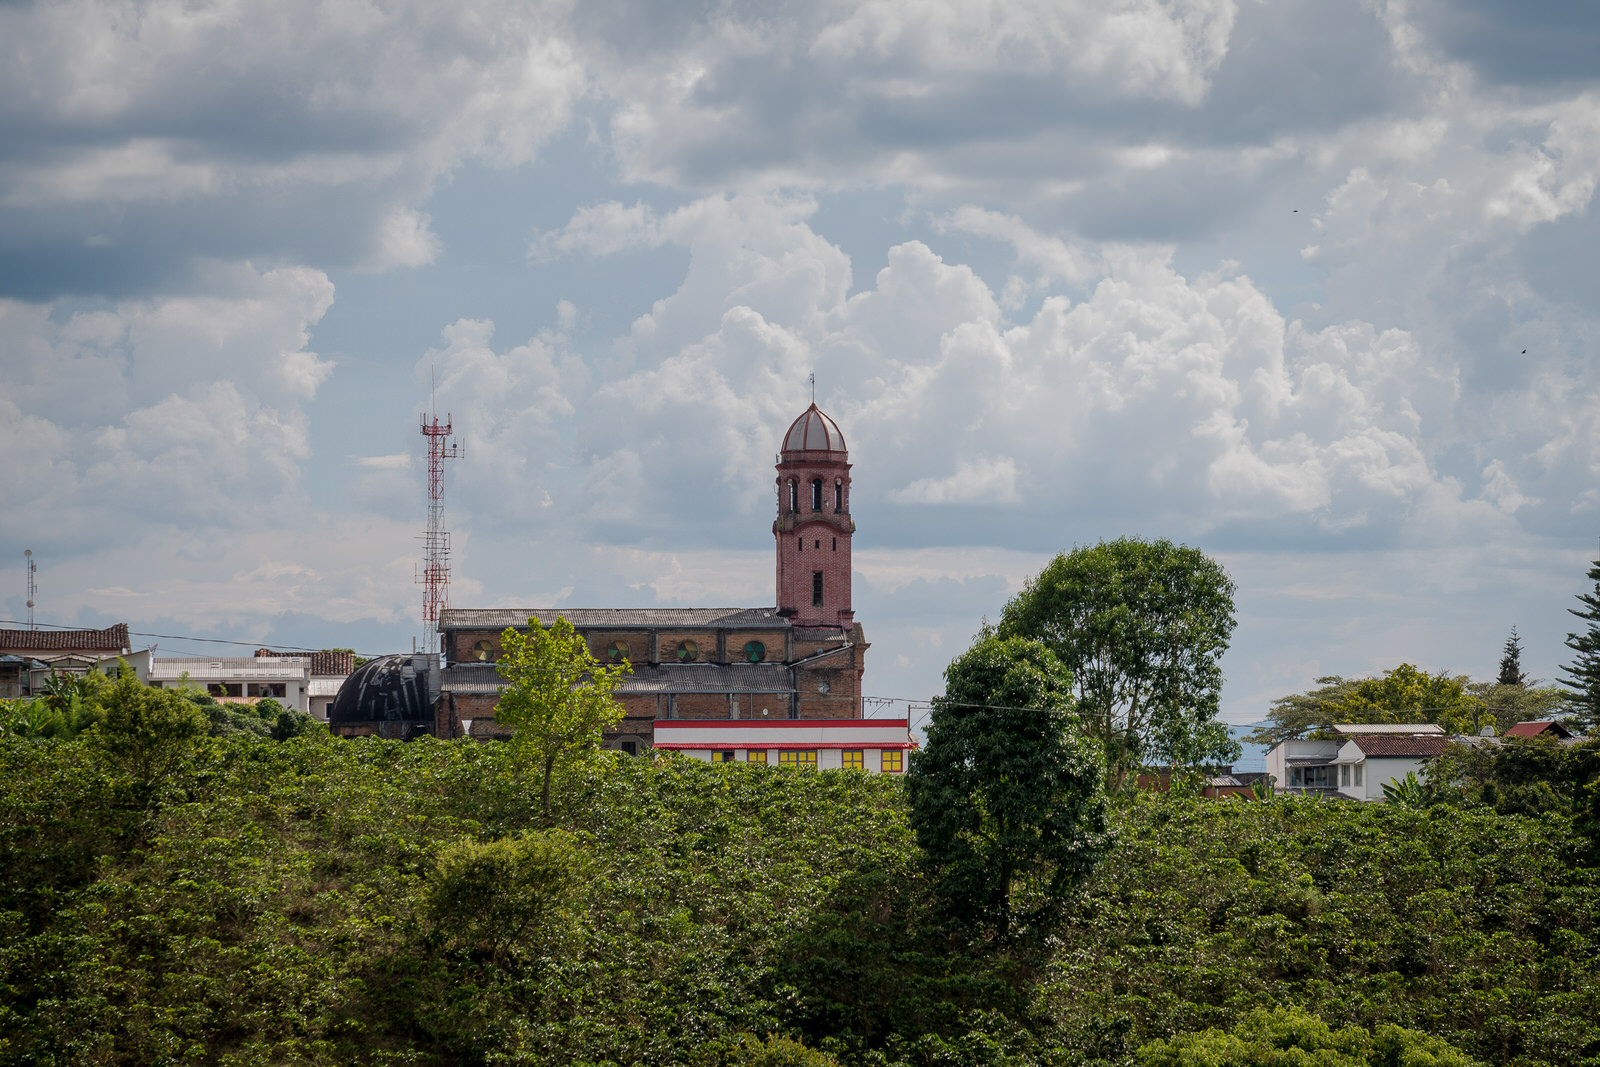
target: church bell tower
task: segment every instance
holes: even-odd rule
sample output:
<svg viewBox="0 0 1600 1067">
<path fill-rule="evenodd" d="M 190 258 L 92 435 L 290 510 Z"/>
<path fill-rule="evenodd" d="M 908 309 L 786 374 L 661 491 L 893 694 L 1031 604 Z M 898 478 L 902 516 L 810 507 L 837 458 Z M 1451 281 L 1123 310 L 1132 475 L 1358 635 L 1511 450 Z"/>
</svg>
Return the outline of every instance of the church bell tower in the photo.
<svg viewBox="0 0 1600 1067">
<path fill-rule="evenodd" d="M 850 465 L 843 437 L 837 425 L 813 403 L 786 431 L 777 463 L 778 514 L 773 526 L 777 552 L 777 605 L 779 614 L 790 618 L 794 626 L 836 628 L 849 632 L 854 622 L 851 595 L 851 538 L 856 527 L 850 516 Z"/>
</svg>

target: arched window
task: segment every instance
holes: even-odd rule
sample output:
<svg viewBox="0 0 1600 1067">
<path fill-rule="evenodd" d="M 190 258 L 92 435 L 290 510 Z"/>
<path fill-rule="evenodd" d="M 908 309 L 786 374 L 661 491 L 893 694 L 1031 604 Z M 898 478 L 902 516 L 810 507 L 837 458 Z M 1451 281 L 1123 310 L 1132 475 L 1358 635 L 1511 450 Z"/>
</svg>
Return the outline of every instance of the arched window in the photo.
<svg viewBox="0 0 1600 1067">
<path fill-rule="evenodd" d="M 838 513 L 843 511 L 843 486 L 842 479 L 836 479 L 835 485 L 834 502 L 834 511 Z"/>
<path fill-rule="evenodd" d="M 793 479 L 788 480 L 789 498 L 789 512 L 798 512 L 798 491 L 797 482 Z"/>
<path fill-rule="evenodd" d="M 812 511 L 819 512 L 823 510 L 823 481 L 819 478 L 812 480 L 811 486 L 812 492 Z"/>
</svg>

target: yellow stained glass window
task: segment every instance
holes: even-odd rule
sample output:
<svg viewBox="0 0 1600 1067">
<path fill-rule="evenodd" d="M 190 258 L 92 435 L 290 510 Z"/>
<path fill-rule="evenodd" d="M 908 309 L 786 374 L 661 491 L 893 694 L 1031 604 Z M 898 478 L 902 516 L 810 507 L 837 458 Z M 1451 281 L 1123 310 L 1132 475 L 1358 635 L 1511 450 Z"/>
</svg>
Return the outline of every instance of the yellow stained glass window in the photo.
<svg viewBox="0 0 1600 1067">
<path fill-rule="evenodd" d="M 786 750 L 780 750 L 779 759 L 779 765 L 815 768 L 817 764 L 817 750 Z"/>
<path fill-rule="evenodd" d="M 747 763 L 764 764 L 768 762 L 766 750 L 749 750 L 747 753 Z"/>
<path fill-rule="evenodd" d="M 842 750 L 841 755 L 842 767 L 849 769 L 864 769 L 864 750 Z"/>
<path fill-rule="evenodd" d="M 903 752 L 899 750 L 886 750 L 881 753 L 881 771 L 887 773 L 901 773 L 903 769 Z"/>
</svg>

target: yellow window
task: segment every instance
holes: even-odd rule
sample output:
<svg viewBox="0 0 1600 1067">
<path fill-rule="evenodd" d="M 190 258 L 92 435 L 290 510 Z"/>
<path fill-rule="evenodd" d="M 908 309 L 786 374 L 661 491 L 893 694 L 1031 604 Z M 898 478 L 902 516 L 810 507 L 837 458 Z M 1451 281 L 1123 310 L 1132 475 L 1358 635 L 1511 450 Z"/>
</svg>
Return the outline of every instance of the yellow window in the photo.
<svg viewBox="0 0 1600 1067">
<path fill-rule="evenodd" d="M 735 752 L 731 750 L 718 750 L 712 752 L 712 762 L 732 762 L 735 758 Z"/>
<path fill-rule="evenodd" d="M 901 773 L 903 769 L 903 752 L 899 750 L 884 750 L 881 754 L 881 771 L 887 773 Z"/>
<path fill-rule="evenodd" d="M 813 750 L 786 750 L 780 750 L 779 759 L 779 764 L 782 765 L 815 768 L 817 764 L 817 752 Z"/>
<path fill-rule="evenodd" d="M 841 755 L 842 767 L 849 769 L 864 769 L 864 750 L 842 750 Z"/>
<path fill-rule="evenodd" d="M 747 762 L 758 764 L 766 764 L 768 761 L 766 750 L 747 750 Z"/>
</svg>

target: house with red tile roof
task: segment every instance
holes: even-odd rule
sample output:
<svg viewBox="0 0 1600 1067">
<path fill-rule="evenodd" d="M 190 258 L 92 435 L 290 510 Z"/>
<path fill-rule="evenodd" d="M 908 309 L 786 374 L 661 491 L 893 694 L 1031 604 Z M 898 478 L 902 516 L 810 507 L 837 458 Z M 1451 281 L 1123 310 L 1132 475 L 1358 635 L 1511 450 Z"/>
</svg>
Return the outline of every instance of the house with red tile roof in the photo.
<svg viewBox="0 0 1600 1067">
<path fill-rule="evenodd" d="M 1304 793 L 1361 801 L 1383 801 L 1383 785 L 1404 779 L 1408 773 L 1421 773 L 1428 761 L 1442 754 L 1449 739 L 1442 728 L 1433 724 L 1342 724 L 1332 727 L 1332 737 L 1313 739 L 1293 739 L 1282 742 L 1267 753 L 1266 765 L 1279 793 Z"/>
<path fill-rule="evenodd" d="M 1506 730 L 1503 736 L 1509 738 L 1522 738 L 1527 739 L 1545 737 L 1549 737 L 1564 741 L 1574 737 L 1570 730 L 1553 720 L 1543 720 L 1518 723 Z"/>
</svg>

